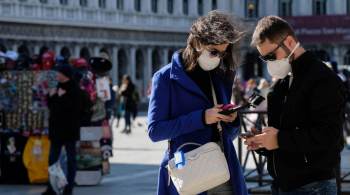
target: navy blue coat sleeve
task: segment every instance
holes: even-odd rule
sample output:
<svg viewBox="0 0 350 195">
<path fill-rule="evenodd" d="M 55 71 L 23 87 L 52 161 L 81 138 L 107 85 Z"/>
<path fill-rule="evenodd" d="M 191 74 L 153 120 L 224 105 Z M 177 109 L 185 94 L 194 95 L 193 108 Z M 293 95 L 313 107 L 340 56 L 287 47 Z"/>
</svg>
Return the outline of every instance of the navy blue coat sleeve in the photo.
<svg viewBox="0 0 350 195">
<path fill-rule="evenodd" d="M 154 76 L 152 82 L 152 90 L 149 104 L 148 115 L 148 133 L 151 140 L 155 142 L 158 141 L 167 140 L 175 138 L 181 135 L 186 134 L 206 127 L 202 120 L 202 115 L 203 109 L 197 110 L 186 114 L 171 118 L 170 113 L 170 101 L 176 99 L 176 97 L 170 97 L 171 95 L 170 79 L 165 77 L 167 76 L 158 71 Z"/>
<path fill-rule="evenodd" d="M 239 117 L 238 115 L 237 117 L 234 121 L 230 123 L 226 123 L 227 127 L 227 128 L 224 129 L 228 132 L 227 133 L 228 137 L 232 140 L 233 140 L 238 137 L 240 130 L 239 132 L 240 128 L 240 124 Z"/>
</svg>

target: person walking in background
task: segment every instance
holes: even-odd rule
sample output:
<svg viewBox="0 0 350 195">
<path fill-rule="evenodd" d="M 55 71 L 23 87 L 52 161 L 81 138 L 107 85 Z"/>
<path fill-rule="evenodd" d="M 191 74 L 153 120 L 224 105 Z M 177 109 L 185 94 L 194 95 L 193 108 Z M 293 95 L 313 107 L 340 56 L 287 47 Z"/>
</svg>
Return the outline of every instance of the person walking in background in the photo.
<svg viewBox="0 0 350 195">
<path fill-rule="evenodd" d="M 161 166 L 158 181 L 158 195 L 177 195 L 178 193 L 170 177 L 167 168 L 168 162 L 180 146 L 187 143 L 196 143 L 202 145 L 212 142 L 216 143 L 223 149 L 229 169 L 230 179 L 226 182 L 200 194 L 246 195 L 247 191 L 241 167 L 238 161 L 232 141 L 237 137 L 239 129 L 239 120 L 236 113 L 225 115 L 219 113 L 223 105 L 230 103 L 233 82 L 237 65 L 236 56 L 238 54 L 237 41 L 241 38 L 242 34 L 237 28 L 232 16 L 218 11 L 211 11 L 207 16 L 198 18 L 192 26 L 187 41 L 187 45 L 185 49 L 175 52 L 172 58 L 171 63 L 165 66 L 154 74 L 148 112 L 148 132 L 150 139 L 154 142 L 169 140 L 169 146 Z M 189 145 L 181 152 L 187 152 L 194 149 L 193 145 Z"/>
<path fill-rule="evenodd" d="M 109 88 L 111 96 L 111 99 L 106 101 L 105 103 L 106 113 L 107 116 L 105 117 L 108 119 L 110 126 L 112 126 L 114 113 L 115 109 L 114 110 L 116 102 L 115 99 L 116 101 L 116 93 L 113 89 L 113 82 L 112 78 L 109 77 Z"/>
<path fill-rule="evenodd" d="M 51 144 L 49 158 L 49 167 L 58 161 L 63 146 L 65 147 L 67 156 L 68 170 L 67 180 L 68 184 L 65 188 L 63 194 L 65 195 L 69 195 L 73 194 L 73 190 L 76 171 L 76 141 L 79 140 L 79 133 L 81 121 L 80 117 L 81 111 L 80 91 L 79 86 L 75 79 L 73 79 L 73 70 L 71 66 L 64 64 L 57 67 L 56 66 L 58 87 L 50 91 L 48 99 L 48 106 L 50 114 L 49 117 L 49 137 Z M 49 182 L 47 189 L 42 195 L 53 195 L 55 194 Z"/>
<path fill-rule="evenodd" d="M 124 75 L 122 79 L 122 83 L 120 87 L 119 94 L 123 97 L 125 106 L 125 111 L 124 115 L 125 121 L 125 127 L 122 133 L 130 134 L 131 132 L 131 115 L 135 109 L 136 104 L 134 100 L 133 95 L 135 89 L 135 85 L 133 84 L 129 75 Z"/>
<path fill-rule="evenodd" d="M 134 106 L 134 110 L 132 112 L 132 125 L 136 126 L 135 125 L 136 122 L 138 126 L 142 126 L 142 124 L 141 123 L 137 123 L 136 119 L 138 115 L 138 107 L 140 100 L 140 96 L 137 88 L 135 87 L 134 91 L 132 95 L 133 100 L 135 104 Z"/>
<path fill-rule="evenodd" d="M 241 80 L 238 78 L 237 77 L 234 81 L 234 83 L 232 87 L 232 98 L 231 96 L 232 100 L 231 101 L 236 105 L 241 105 L 245 102 L 244 97 L 244 89 L 241 83 Z"/>
<path fill-rule="evenodd" d="M 260 78 L 259 84 L 257 88 L 258 93 L 266 99 L 269 91 L 270 89 L 270 85 L 268 81 L 266 79 L 262 78 L 261 80 Z M 260 105 L 256 107 L 256 110 L 259 111 L 266 111 L 267 109 L 267 101 L 263 101 Z"/>
<path fill-rule="evenodd" d="M 257 83 L 255 79 L 252 78 L 248 80 L 246 84 L 245 92 L 244 93 L 244 98 L 246 102 L 249 98 L 250 97 L 255 93 L 259 93 L 258 89 L 257 88 Z"/>
<path fill-rule="evenodd" d="M 116 128 L 118 128 L 119 127 L 120 119 L 122 115 L 124 106 L 124 102 L 122 97 L 119 92 L 119 88 L 118 85 L 114 85 L 113 88 L 114 93 L 115 91 L 115 100 L 113 116 L 114 114 L 114 120 L 118 120 L 116 122 Z"/>
</svg>

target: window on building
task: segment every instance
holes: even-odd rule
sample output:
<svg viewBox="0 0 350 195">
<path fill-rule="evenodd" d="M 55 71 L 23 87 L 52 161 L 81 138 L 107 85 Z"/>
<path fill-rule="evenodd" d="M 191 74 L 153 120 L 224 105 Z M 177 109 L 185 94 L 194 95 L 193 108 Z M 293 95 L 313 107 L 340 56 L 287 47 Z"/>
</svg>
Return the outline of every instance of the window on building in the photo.
<svg viewBox="0 0 350 195">
<path fill-rule="evenodd" d="M 344 57 L 344 65 L 350 65 L 350 48 L 346 53 Z"/>
<path fill-rule="evenodd" d="M 246 5 L 245 3 L 246 9 L 246 17 L 249 18 L 257 18 L 259 16 L 258 12 L 259 4 L 259 0 L 246 0 Z"/>
<path fill-rule="evenodd" d="M 292 0 L 280 0 L 279 3 L 279 15 L 282 16 L 292 16 Z"/>
<path fill-rule="evenodd" d="M 116 4 L 117 3 L 117 5 L 116 5 L 118 10 L 123 10 L 124 8 L 124 0 L 117 0 Z"/>
<path fill-rule="evenodd" d="M 313 15 L 324 15 L 327 13 L 326 6 L 326 2 L 327 4 L 326 0 L 313 0 Z"/>
<path fill-rule="evenodd" d="M 106 0 L 99 0 L 99 7 L 102 8 L 106 8 Z"/>
<path fill-rule="evenodd" d="M 347 0 L 347 14 L 350 15 L 350 0 Z"/>
<path fill-rule="evenodd" d="M 41 2 L 39 3 L 45 4 L 49 1 L 47 0 L 38 0 Z"/>
<path fill-rule="evenodd" d="M 63 5 L 68 5 L 68 0 L 60 0 L 60 4 Z"/>
<path fill-rule="evenodd" d="M 88 1 L 86 0 L 80 0 L 80 6 L 85 7 L 89 6 L 88 5 Z"/>
<path fill-rule="evenodd" d="M 217 0 L 212 0 L 212 10 L 216 10 L 218 6 L 217 5 Z"/>
<path fill-rule="evenodd" d="M 135 11 L 140 12 L 141 12 L 141 0 L 135 0 L 134 4 L 135 3 L 134 5 L 135 7 Z"/>
<path fill-rule="evenodd" d="M 137 80 L 143 80 L 144 76 L 144 59 L 143 54 L 141 50 L 137 50 L 136 53 L 136 75 L 135 75 Z"/>
<path fill-rule="evenodd" d="M 198 15 L 203 15 L 204 10 L 203 12 L 204 9 L 203 0 L 198 0 L 198 7 L 196 8 L 198 8 L 197 12 L 198 10 Z"/>
<path fill-rule="evenodd" d="M 162 62 L 161 64 L 161 59 L 159 54 L 156 48 L 154 51 L 153 49 L 152 56 L 152 75 L 158 70 L 160 69 Z"/>
<path fill-rule="evenodd" d="M 183 0 L 183 13 L 184 15 L 188 15 L 189 11 L 188 6 L 188 0 Z"/>
<path fill-rule="evenodd" d="M 174 1 L 172 0 L 168 0 L 167 5 L 167 9 L 169 14 L 172 14 L 173 13 L 174 5 Z"/>
<path fill-rule="evenodd" d="M 151 0 L 151 8 L 153 13 L 157 13 L 158 11 L 158 0 Z"/>
</svg>

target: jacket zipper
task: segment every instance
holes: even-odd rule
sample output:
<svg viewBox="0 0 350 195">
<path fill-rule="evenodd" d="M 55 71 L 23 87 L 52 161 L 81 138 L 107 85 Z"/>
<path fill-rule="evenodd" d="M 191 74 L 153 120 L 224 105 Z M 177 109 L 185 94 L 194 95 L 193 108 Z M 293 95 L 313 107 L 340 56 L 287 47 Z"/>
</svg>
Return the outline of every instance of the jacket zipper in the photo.
<svg viewBox="0 0 350 195">
<path fill-rule="evenodd" d="M 273 163 L 273 167 L 275 176 L 278 177 L 278 175 L 276 169 L 275 155 L 275 151 L 274 150 L 272 154 L 273 156 L 273 160 L 272 158 L 273 162 L 271 163 Z M 284 107 L 286 102 L 287 102 L 287 94 L 284 95 L 283 103 L 283 107 Z M 282 122 L 283 111 L 280 116 L 280 124 L 281 126 Z"/>
<path fill-rule="evenodd" d="M 276 178 L 278 176 L 277 173 L 275 163 L 275 152 L 273 152 L 273 167 Z"/>
<path fill-rule="evenodd" d="M 304 160 L 306 164 L 308 164 L 308 160 L 305 154 L 304 155 Z"/>
<path fill-rule="evenodd" d="M 278 177 L 276 169 L 275 156 L 275 152 L 273 152 L 273 167 L 275 176 Z M 284 96 L 283 107 L 286 102 L 287 100 L 287 95 Z M 281 126 L 282 122 L 283 111 L 280 116 L 280 124 Z"/>
</svg>

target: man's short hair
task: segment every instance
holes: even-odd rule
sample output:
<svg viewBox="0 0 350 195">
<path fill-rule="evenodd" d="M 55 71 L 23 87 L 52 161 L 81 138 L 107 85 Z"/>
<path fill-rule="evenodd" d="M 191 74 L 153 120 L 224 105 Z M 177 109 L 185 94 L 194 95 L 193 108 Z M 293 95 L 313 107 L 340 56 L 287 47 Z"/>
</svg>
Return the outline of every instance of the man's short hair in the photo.
<svg viewBox="0 0 350 195">
<path fill-rule="evenodd" d="M 289 25 L 289 23 L 288 22 L 281 18 L 277 16 L 266 16 L 261 19 L 258 22 L 253 34 L 252 39 L 251 46 L 256 46 L 266 41 L 266 39 L 274 43 L 279 44 L 282 40 L 288 36 L 292 36 L 295 40 L 296 38 L 293 28 Z"/>
</svg>

